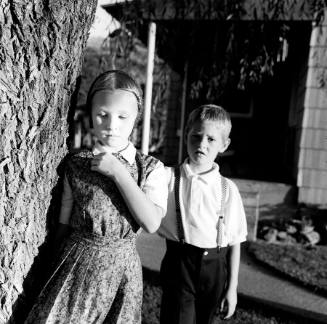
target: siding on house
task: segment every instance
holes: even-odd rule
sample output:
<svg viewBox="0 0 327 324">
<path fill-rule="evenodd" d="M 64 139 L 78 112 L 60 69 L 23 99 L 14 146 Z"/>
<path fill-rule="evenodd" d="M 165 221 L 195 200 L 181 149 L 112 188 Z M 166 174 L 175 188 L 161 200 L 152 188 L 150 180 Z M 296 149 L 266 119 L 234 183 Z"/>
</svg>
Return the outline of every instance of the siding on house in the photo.
<svg viewBox="0 0 327 324">
<path fill-rule="evenodd" d="M 309 50 L 305 52 L 299 48 L 297 50 L 301 57 L 301 62 L 299 65 L 300 68 L 294 69 L 294 76 L 292 88 L 291 92 L 290 109 L 289 118 L 288 123 L 294 134 L 294 144 L 293 169 L 292 173 L 293 179 L 297 179 L 298 169 L 298 162 L 300 154 L 300 145 L 302 129 L 302 124 L 304 112 L 304 105 L 306 92 L 307 74 L 308 70 L 307 61 L 308 63 Z"/>
<path fill-rule="evenodd" d="M 314 27 L 312 31 L 306 85 L 306 90 L 304 102 L 304 113 L 302 122 L 301 133 L 299 144 L 299 152 L 298 167 L 297 184 L 299 188 L 299 202 L 316 205 L 327 206 L 327 83 L 327 17 L 321 27 Z"/>
</svg>

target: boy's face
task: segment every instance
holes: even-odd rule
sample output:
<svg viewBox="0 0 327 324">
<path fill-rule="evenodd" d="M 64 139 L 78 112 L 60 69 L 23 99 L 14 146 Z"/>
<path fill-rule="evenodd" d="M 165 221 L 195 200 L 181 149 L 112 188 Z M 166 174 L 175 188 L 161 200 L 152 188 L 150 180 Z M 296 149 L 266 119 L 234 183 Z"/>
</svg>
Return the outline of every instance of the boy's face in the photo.
<svg viewBox="0 0 327 324">
<path fill-rule="evenodd" d="M 137 101 L 133 93 L 127 91 L 121 90 L 108 91 L 104 90 L 96 93 L 95 94 L 92 100 L 92 117 L 94 132 L 99 141 L 104 145 L 109 147 L 115 151 L 118 151 L 126 147 L 128 143 L 129 137 L 133 129 L 135 120 L 137 116 L 138 110 Z"/>
<path fill-rule="evenodd" d="M 224 135 L 224 130 L 218 121 L 206 120 L 204 121 L 199 121 L 194 123 L 186 135 L 187 149 L 189 158 L 189 162 L 194 171 L 201 172 L 207 171 L 211 169 L 214 161 L 219 153 L 224 152 L 227 148 L 230 142 L 229 138 L 226 139 Z"/>
</svg>

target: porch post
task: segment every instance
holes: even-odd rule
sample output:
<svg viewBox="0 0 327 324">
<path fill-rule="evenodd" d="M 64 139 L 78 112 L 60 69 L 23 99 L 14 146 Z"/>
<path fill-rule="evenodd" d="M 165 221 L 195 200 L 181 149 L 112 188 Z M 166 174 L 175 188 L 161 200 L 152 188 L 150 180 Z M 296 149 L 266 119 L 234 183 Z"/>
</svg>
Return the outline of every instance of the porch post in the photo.
<svg viewBox="0 0 327 324">
<path fill-rule="evenodd" d="M 154 58 L 155 50 L 156 25 L 156 24 L 150 21 L 148 29 L 148 44 L 147 67 L 147 71 L 146 82 L 145 95 L 144 112 L 143 119 L 142 140 L 141 152 L 148 155 L 149 147 L 150 126 L 151 114 L 152 95 L 153 79 Z"/>
<path fill-rule="evenodd" d="M 184 130 L 185 113 L 186 103 L 187 89 L 188 69 L 188 61 L 187 59 L 184 65 L 184 75 L 182 87 L 182 93 L 181 112 L 180 127 L 178 131 L 179 139 L 178 160 L 178 164 L 182 163 L 183 153 Z"/>
</svg>

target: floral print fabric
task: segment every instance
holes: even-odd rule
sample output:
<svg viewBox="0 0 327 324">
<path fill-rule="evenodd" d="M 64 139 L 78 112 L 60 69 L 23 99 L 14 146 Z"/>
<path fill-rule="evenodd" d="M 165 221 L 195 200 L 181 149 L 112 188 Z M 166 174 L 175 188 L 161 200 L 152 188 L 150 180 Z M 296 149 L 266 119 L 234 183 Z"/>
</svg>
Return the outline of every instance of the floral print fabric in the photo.
<svg viewBox="0 0 327 324">
<path fill-rule="evenodd" d="M 63 245 L 61 253 L 55 270 L 42 291 L 30 313 L 25 323 L 50 324 L 57 324 L 120 323 L 127 324 L 141 323 L 142 285 L 142 274 L 140 260 L 136 250 L 135 241 L 139 227 L 134 220 L 114 182 L 99 173 L 90 170 L 90 162 L 93 155 L 88 151 L 81 151 L 70 158 L 67 163 L 66 174 L 73 191 L 74 205 L 71 217 L 72 234 Z M 135 162 L 132 166 L 118 154 L 117 158 L 124 164 L 138 184 L 142 188 L 146 180 L 147 175 L 154 169 L 157 159 L 137 153 Z"/>
</svg>

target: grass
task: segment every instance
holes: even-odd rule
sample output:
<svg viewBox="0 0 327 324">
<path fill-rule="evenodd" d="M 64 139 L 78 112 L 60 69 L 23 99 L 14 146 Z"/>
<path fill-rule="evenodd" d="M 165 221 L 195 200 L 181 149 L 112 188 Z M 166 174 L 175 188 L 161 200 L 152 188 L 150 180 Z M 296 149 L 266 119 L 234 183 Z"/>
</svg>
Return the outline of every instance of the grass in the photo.
<svg viewBox="0 0 327 324">
<path fill-rule="evenodd" d="M 146 278 L 148 276 L 145 276 L 144 281 L 143 307 L 142 312 L 142 324 L 159 324 L 160 307 L 161 297 L 162 292 L 160 286 L 151 280 Z M 252 309 L 250 310 L 238 306 L 236 312 L 233 317 L 225 323 L 232 324 L 293 324 L 297 322 L 289 320 L 267 315 L 260 311 Z M 218 318 L 213 324 L 215 324 L 219 322 Z"/>
<path fill-rule="evenodd" d="M 327 246 L 318 245 L 314 246 L 306 246 L 299 244 L 285 245 L 287 244 L 270 244 L 261 240 L 249 243 L 249 251 L 256 259 L 273 268 L 282 274 L 315 291 L 327 296 Z"/>
<path fill-rule="evenodd" d="M 255 242 L 250 242 L 248 246 L 248 252 L 254 256 L 257 260 L 274 269 L 281 275 L 294 280 L 315 291 L 327 296 L 327 246 L 306 246 L 299 244 L 288 245 L 284 244 L 270 244 L 262 240 L 258 240 Z M 278 324 L 290 324 L 302 322 L 294 318 L 290 319 L 286 314 L 278 313 L 279 317 L 274 316 L 275 314 L 266 309 L 254 304 L 245 301 L 239 300 L 238 306 L 236 312 L 232 318 L 225 322 L 229 324 Z M 144 288 L 143 317 L 142 324 L 159 324 L 161 294 L 161 288 L 157 278 L 146 270 L 144 273 Z M 218 319 L 215 324 L 219 323 Z"/>
</svg>

